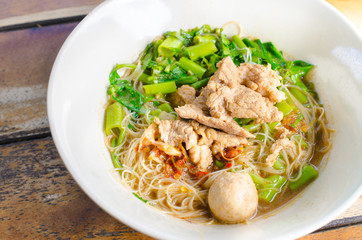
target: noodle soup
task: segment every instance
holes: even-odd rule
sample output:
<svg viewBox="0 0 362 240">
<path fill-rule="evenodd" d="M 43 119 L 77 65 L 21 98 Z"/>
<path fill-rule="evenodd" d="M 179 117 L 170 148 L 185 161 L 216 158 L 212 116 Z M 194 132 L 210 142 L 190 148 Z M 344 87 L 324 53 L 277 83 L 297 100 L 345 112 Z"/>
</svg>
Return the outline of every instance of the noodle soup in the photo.
<svg viewBox="0 0 362 240">
<path fill-rule="evenodd" d="M 312 82 L 307 80 L 306 75 L 315 66 L 300 60 L 287 60 L 273 43 L 249 38 L 242 38 L 240 32 L 230 37 L 223 34 L 223 29 L 206 25 L 186 31 L 167 32 L 148 45 L 134 64 L 117 64 L 110 75 L 109 99 L 105 118 L 105 142 L 109 150 L 115 169 L 120 174 L 122 183 L 139 199 L 163 212 L 179 218 L 198 223 L 234 223 L 245 222 L 256 216 L 264 214 L 286 203 L 306 186 L 318 177 L 318 165 L 331 148 L 330 137 L 332 131 L 328 126 L 323 106 L 319 102 Z"/>
</svg>

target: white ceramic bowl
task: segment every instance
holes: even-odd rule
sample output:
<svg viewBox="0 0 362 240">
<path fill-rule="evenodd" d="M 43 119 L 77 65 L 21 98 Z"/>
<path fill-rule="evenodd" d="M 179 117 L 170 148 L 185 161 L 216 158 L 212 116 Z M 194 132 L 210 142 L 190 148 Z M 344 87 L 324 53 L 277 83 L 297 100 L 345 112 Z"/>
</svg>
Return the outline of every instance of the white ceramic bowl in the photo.
<svg viewBox="0 0 362 240">
<path fill-rule="evenodd" d="M 362 43 L 357 31 L 339 12 L 322 0 L 292 0 L 243 0 L 200 0 L 196 1 L 190 0 L 116 0 L 106 1 L 89 14 L 77 27 L 64 44 L 55 62 L 50 79 L 48 93 L 48 112 L 52 135 L 60 154 L 68 169 L 81 187 L 100 207 L 119 220 L 135 229 L 157 238 L 168 239 L 289 239 L 296 238 L 315 230 L 339 215 L 361 194 L 362 170 Z M 293 203 L 267 218 L 261 218 L 248 225 L 214 225 L 208 226 L 188 223 L 158 212 L 137 199 L 117 181 L 116 175 L 112 174 L 112 166 L 110 158 L 103 141 L 103 121 L 109 72 L 116 63 L 125 63 L 134 61 L 149 41 L 168 30 L 187 29 L 207 23 L 216 28 L 231 20 L 239 21 L 243 26 L 246 35 L 257 36 L 264 41 L 273 41 L 277 47 L 292 56 L 316 64 L 314 79 L 321 98 L 326 105 L 329 119 L 336 130 L 333 148 L 327 166 L 321 171 L 319 179 L 309 186 Z"/>
</svg>

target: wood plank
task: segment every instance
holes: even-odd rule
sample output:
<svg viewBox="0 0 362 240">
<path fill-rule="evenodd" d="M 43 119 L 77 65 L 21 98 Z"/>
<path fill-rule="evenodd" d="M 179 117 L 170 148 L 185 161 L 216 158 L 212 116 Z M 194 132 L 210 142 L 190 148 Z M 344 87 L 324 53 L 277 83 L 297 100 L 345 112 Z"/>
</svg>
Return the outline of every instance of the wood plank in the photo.
<svg viewBox="0 0 362 240">
<path fill-rule="evenodd" d="M 320 230 L 325 230 L 334 228 L 344 226 L 355 224 L 362 223 L 362 196 L 360 196 L 358 200 L 343 213 L 338 217 L 332 221 L 321 228 Z"/>
<path fill-rule="evenodd" d="M 0 149 L 0 239 L 4 240 L 23 239 L 79 239 L 83 238 L 128 239 L 151 239 L 151 238 L 130 228 L 111 217 L 91 201 L 76 184 L 66 169 L 58 154 L 51 137 L 39 140 L 25 141 L 20 143 L 4 145 Z"/>
<path fill-rule="evenodd" d="M 350 218 L 353 217 L 360 215 L 362 215 L 362 197 L 361 195 L 354 204 L 342 214 L 336 219 Z"/>
<path fill-rule="evenodd" d="M 310 234 L 301 238 L 298 239 L 300 240 L 319 240 L 323 239 L 334 240 L 357 240 L 362 239 L 362 225 L 353 225 L 355 226 L 350 226 L 331 230 L 327 231 L 318 232 Z"/>
<path fill-rule="evenodd" d="M 46 97 L 49 75 L 56 56 L 61 46 L 66 38 L 78 23 L 65 24 L 0 33 L 0 134 L 0 143 L 23 137 L 28 137 L 40 134 L 49 134 L 49 129 L 46 110 Z"/>
<path fill-rule="evenodd" d="M 325 0 L 328 2 L 344 14 L 360 31 L 362 34 L 362 1 L 360 0 Z"/>
<path fill-rule="evenodd" d="M 104 1 L 102 0 L 63 0 L 59 1 L 47 0 L 18 0 L 14 1 L 4 0 L 0 0 L 0 19 L 5 19 L 11 17 L 21 16 L 43 12 L 61 9 L 66 8 L 90 6 L 91 5 L 97 5 Z"/>
<path fill-rule="evenodd" d="M 118 238 L 125 239 L 151 239 L 151 238 L 130 228 L 114 219 L 102 210 L 89 199 L 78 186 L 67 171 L 56 150 L 51 137 L 3 145 L 0 149 L 0 239 L 46 239 L 67 238 L 76 239 L 92 237 L 110 239 Z M 342 228 L 347 230 L 332 229 L 328 231 L 313 233 L 314 239 L 329 239 L 322 236 L 330 237 L 330 231 L 343 237 L 353 235 L 346 235 L 350 228 Z M 350 210 L 350 216 L 362 213 Z M 354 228 L 353 234 L 361 234 Z"/>
<path fill-rule="evenodd" d="M 12 17 L 0 20 L 0 31 L 13 30 L 28 28 L 35 27 L 40 25 L 45 26 L 53 24 L 58 24 L 62 23 L 71 22 L 81 21 L 96 5 L 89 6 L 77 7 L 70 8 L 66 8 L 48 11 L 27 15 Z"/>
</svg>

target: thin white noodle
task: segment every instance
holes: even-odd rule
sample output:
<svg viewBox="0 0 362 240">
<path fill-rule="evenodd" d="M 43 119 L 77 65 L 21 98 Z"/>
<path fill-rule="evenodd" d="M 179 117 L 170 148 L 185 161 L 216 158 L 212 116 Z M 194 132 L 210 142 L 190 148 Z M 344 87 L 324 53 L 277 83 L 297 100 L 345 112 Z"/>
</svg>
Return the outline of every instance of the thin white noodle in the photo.
<svg viewBox="0 0 362 240">
<path fill-rule="evenodd" d="M 243 31 L 242 25 L 239 22 L 235 21 L 228 21 L 230 22 L 226 22 L 222 27 L 224 30 L 226 26 L 231 25 L 235 25 L 238 29 L 239 30 L 237 34 L 234 35 L 238 35 L 241 39 Z"/>
<path fill-rule="evenodd" d="M 222 173 L 231 169 L 224 169 L 212 172 L 199 179 L 192 177 L 188 174 L 184 174 L 180 180 L 168 178 L 163 174 L 164 165 L 161 159 L 148 159 L 143 151 L 137 151 L 143 131 L 151 124 L 150 112 L 157 109 L 152 102 L 144 103 L 145 114 L 137 116 L 123 106 L 124 116 L 122 123 L 124 127 L 124 140 L 116 147 L 112 147 L 112 141 L 117 137 L 117 133 L 113 132 L 105 137 L 105 143 L 109 150 L 120 160 L 122 167 L 114 170 L 119 171 L 122 184 L 143 199 L 150 205 L 155 207 L 164 213 L 173 215 L 189 221 L 212 224 L 215 220 L 209 212 L 207 205 L 207 193 L 214 180 Z M 309 126 L 305 134 L 298 134 L 292 137 L 291 141 L 295 142 L 295 148 L 280 151 L 281 160 L 285 168 L 284 176 L 293 181 L 299 179 L 302 167 L 312 159 L 316 148 L 317 134 L 323 136 L 318 140 L 321 147 L 317 151 L 326 152 L 331 148 L 330 136 L 332 131 L 327 124 L 325 113 L 310 93 L 305 93 L 311 107 L 307 107 L 302 104 L 288 91 L 293 88 L 305 91 L 294 85 L 286 83 L 279 87 L 291 96 L 293 102 L 300 110 L 304 117 L 304 121 Z M 280 174 L 284 171 L 265 166 L 265 159 L 270 153 L 270 147 L 276 140 L 268 125 L 264 122 L 261 129 L 256 135 L 263 138 L 250 139 L 242 154 L 232 161 L 232 171 L 243 171 L 258 174 L 262 172 L 269 174 Z M 135 88 L 142 93 L 142 83 L 137 80 L 142 73 L 141 64 L 138 58 L 136 68 L 130 75 L 121 78 L 132 80 Z M 251 62 L 251 54 L 248 48 L 244 59 Z M 302 141 L 308 144 L 308 148 L 303 149 Z M 163 99 L 158 99 L 159 102 L 168 103 Z M 280 194 L 284 194 L 287 190 L 283 189 Z M 110 99 L 108 104 L 112 104 L 114 100 Z M 287 82 L 292 82 L 287 77 Z M 239 34 L 241 36 L 241 26 Z"/>
</svg>

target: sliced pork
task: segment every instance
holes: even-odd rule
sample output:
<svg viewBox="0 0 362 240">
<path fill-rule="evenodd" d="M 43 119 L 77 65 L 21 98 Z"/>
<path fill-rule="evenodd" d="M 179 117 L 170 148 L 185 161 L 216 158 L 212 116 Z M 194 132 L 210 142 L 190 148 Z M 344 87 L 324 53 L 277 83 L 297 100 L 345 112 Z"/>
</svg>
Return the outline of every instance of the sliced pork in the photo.
<svg viewBox="0 0 362 240">
<path fill-rule="evenodd" d="M 294 142 L 293 142 L 287 138 L 282 138 L 284 139 L 279 139 L 275 141 L 272 145 L 270 149 L 271 153 L 266 159 L 265 161 L 268 166 L 271 167 L 273 166 L 281 150 L 285 150 L 293 148 L 295 146 Z"/>
<path fill-rule="evenodd" d="M 275 71 L 271 69 L 271 65 L 269 63 L 266 67 L 262 65 L 256 64 L 242 63 L 238 68 L 240 76 L 240 83 L 255 91 L 259 93 L 264 97 L 269 99 L 273 103 L 279 102 L 287 98 L 284 93 L 276 88 L 281 85 L 281 77 Z"/>
<path fill-rule="evenodd" d="M 186 146 L 187 153 L 192 163 L 196 164 L 199 170 L 206 171 L 209 166 L 213 163 L 212 155 L 222 151 L 228 147 L 235 147 L 247 144 L 247 139 L 242 137 L 215 130 L 200 124 L 195 121 L 189 122 L 178 120 L 160 120 L 155 117 L 155 122 L 148 127 L 144 132 L 141 138 L 140 149 L 141 149 L 145 146 L 155 146 L 169 155 L 174 156 L 182 156 L 182 143 Z"/>
<path fill-rule="evenodd" d="M 188 85 L 184 85 L 179 88 L 178 88 L 176 92 L 172 94 L 170 100 L 175 107 L 181 106 L 192 103 L 195 99 L 196 95 L 196 90 L 192 87 Z"/>
<path fill-rule="evenodd" d="M 275 102 L 279 102 L 285 98 L 285 94 L 277 89 L 280 84 L 280 76 L 268 66 L 267 67 L 255 64 L 244 64 L 237 68 L 229 56 L 217 64 L 218 69 L 210 79 L 208 85 L 203 88 L 200 94 L 193 102 L 177 108 L 175 110 L 181 118 L 193 119 L 207 126 L 219 129 L 231 134 L 251 138 L 254 136 L 235 122 L 233 118 L 255 118 L 257 122 L 277 122 L 282 120 L 283 114 L 274 105 Z"/>
</svg>

